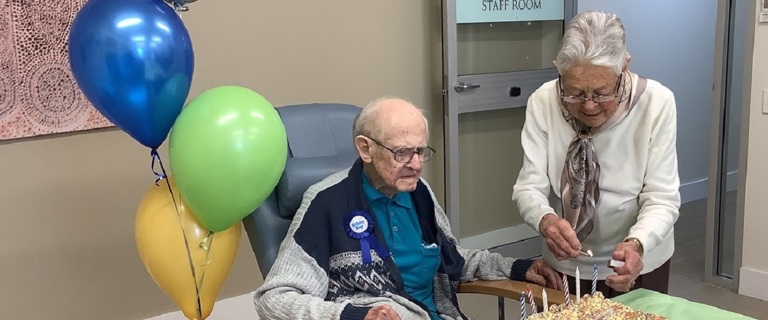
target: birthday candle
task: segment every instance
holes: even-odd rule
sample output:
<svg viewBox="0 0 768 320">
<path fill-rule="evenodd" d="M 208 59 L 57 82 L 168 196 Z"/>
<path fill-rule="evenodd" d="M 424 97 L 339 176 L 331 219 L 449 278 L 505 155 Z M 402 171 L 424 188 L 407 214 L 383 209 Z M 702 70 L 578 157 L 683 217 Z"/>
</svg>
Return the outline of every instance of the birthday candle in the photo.
<svg viewBox="0 0 768 320">
<path fill-rule="evenodd" d="M 531 314 L 536 314 L 537 312 L 537 310 L 534 298 L 532 294 L 532 291 L 529 285 L 528 284 L 527 289 L 528 298 L 531 308 Z"/>
<path fill-rule="evenodd" d="M 526 312 L 525 293 L 521 291 L 520 304 L 521 305 L 520 310 L 521 313 L 520 318 L 521 320 L 525 320 L 527 317 Z"/>
<path fill-rule="evenodd" d="M 597 279 L 598 269 L 597 264 L 594 264 L 592 278 L 592 290 L 591 294 L 594 295 L 596 294 L 597 283 Z"/>
<path fill-rule="evenodd" d="M 576 281 L 575 280 L 576 292 L 576 301 L 577 303 L 580 302 L 580 274 L 578 266 L 577 265 L 575 277 Z"/>
<path fill-rule="evenodd" d="M 548 299 L 547 294 L 545 289 L 542 289 L 543 311 L 544 313 L 548 312 L 549 307 L 548 306 Z"/>
<path fill-rule="evenodd" d="M 562 278 L 564 290 L 565 301 L 565 305 L 567 306 L 571 304 L 569 288 L 567 278 L 565 273 L 562 273 Z"/>
</svg>

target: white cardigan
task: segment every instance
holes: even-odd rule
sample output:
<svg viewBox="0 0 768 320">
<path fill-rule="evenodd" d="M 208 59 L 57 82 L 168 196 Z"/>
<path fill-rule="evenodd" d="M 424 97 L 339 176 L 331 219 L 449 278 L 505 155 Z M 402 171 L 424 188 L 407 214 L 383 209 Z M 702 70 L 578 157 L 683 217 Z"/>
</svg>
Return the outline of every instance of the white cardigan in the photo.
<svg viewBox="0 0 768 320">
<path fill-rule="evenodd" d="M 643 274 L 654 270 L 670 259 L 674 251 L 674 225 L 679 215 L 680 202 L 678 168 L 676 152 L 676 107 L 673 93 L 658 82 L 649 79 L 644 93 L 626 118 L 612 128 L 594 137 L 593 142 L 601 168 L 599 183 L 600 197 L 597 204 L 593 232 L 581 243 L 584 250 L 591 249 L 596 257 L 582 257 L 558 261 L 544 242 L 542 250 L 544 259 L 559 271 L 574 276 L 577 265 L 585 279 L 591 277 L 594 263 L 598 265 L 598 279 L 604 280 L 608 275 L 615 274 L 607 265 L 615 246 L 626 238 L 634 237 L 640 240 L 645 250 Z M 544 214 L 555 212 L 562 216 L 559 186 L 567 149 L 576 134 L 561 114 L 555 79 L 544 84 L 532 94 L 528 101 L 525 122 L 521 136 L 524 160 L 513 194 L 521 215 L 529 226 L 536 231 Z M 633 84 L 637 84 L 637 76 L 633 74 Z M 550 203 L 550 190 L 555 192 Z"/>
</svg>

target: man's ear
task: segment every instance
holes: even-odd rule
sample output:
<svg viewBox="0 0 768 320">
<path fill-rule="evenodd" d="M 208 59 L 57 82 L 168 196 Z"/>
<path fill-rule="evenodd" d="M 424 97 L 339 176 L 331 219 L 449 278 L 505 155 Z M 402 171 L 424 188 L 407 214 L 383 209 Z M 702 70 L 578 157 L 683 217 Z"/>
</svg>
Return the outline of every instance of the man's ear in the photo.
<svg viewBox="0 0 768 320">
<path fill-rule="evenodd" d="M 372 153 L 370 141 L 362 135 L 358 135 L 354 140 L 355 146 L 358 152 L 360 157 L 364 163 L 368 163 L 372 162 Z"/>
</svg>

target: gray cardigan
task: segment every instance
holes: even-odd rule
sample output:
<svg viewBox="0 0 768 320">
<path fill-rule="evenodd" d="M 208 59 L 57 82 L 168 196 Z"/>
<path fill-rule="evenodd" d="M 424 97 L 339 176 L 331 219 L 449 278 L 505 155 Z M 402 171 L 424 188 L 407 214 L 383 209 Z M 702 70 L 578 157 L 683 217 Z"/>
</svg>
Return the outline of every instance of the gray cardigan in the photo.
<svg viewBox="0 0 768 320">
<path fill-rule="evenodd" d="M 385 250 L 384 259 L 371 249 L 371 262 L 364 265 L 359 240 L 351 237 L 344 221 L 354 210 L 372 212 L 363 194 L 361 177 L 362 163 L 359 159 L 352 167 L 332 175 L 308 189 L 281 246 L 278 256 L 263 284 L 255 293 L 254 302 L 261 319 L 363 319 L 370 308 L 382 304 L 390 304 L 403 319 L 430 319 L 425 306 L 405 293 L 399 271 L 378 228 L 373 228 L 373 234 Z M 459 283 L 477 279 L 494 280 L 511 278 L 522 281 L 532 261 L 520 259 L 506 258 L 486 250 L 470 250 L 461 248 L 451 233 L 449 221 L 426 182 L 422 179 L 411 195 L 414 202 L 425 242 L 440 244 L 442 261 L 434 278 L 433 294 L 438 313 L 445 319 L 466 319 L 457 306 L 456 291 Z"/>
</svg>

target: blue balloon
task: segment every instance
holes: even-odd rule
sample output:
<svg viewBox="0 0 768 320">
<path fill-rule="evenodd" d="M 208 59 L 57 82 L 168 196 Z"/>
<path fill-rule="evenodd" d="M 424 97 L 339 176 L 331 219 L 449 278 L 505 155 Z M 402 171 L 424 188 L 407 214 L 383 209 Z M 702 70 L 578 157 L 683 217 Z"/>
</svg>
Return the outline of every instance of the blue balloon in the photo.
<svg viewBox="0 0 768 320">
<path fill-rule="evenodd" d="M 174 10 L 161 0 L 89 0 L 75 17 L 69 36 L 69 60 L 74 77 L 86 97 L 104 116 L 143 145 L 155 149 L 163 143 L 182 108 L 189 93 L 193 73 L 194 59 L 191 41 L 187 30 Z"/>
</svg>

